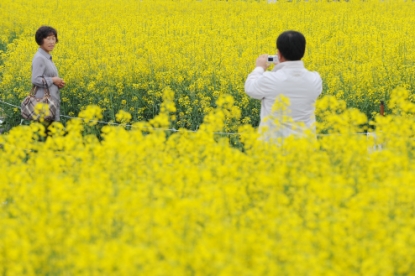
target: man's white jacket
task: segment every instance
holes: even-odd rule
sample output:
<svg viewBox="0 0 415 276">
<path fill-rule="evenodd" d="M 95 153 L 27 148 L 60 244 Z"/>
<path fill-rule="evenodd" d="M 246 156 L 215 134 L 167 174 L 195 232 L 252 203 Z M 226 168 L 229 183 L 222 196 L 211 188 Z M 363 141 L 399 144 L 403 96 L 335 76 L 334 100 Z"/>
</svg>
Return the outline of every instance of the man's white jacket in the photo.
<svg viewBox="0 0 415 276">
<path fill-rule="evenodd" d="M 267 140 L 280 137 L 286 137 L 292 134 L 299 135 L 303 134 L 307 128 L 315 132 L 315 104 L 317 97 L 322 93 L 322 80 L 320 76 L 317 72 L 308 71 L 304 66 L 303 62 L 301 61 L 287 61 L 277 64 L 272 71 L 266 71 L 261 67 L 257 67 L 249 74 L 245 84 L 245 92 L 251 97 L 255 99 L 261 100 L 261 120 L 259 129 L 263 139 Z"/>
</svg>

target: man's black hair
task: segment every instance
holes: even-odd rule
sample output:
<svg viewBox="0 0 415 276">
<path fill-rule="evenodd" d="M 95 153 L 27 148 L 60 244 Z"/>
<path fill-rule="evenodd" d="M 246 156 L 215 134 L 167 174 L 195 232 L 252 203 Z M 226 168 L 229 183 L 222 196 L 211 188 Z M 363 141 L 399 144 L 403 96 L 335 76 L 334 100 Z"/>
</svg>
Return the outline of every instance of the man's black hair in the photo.
<svg viewBox="0 0 415 276">
<path fill-rule="evenodd" d="M 36 31 L 35 38 L 35 39 L 38 45 L 42 45 L 44 39 L 51 35 L 54 35 L 56 38 L 56 42 L 58 42 L 58 37 L 56 29 L 53 28 L 49 26 L 42 26 Z"/>
<path fill-rule="evenodd" d="M 299 32 L 289 30 L 291 31 L 286 31 L 280 34 L 276 42 L 277 48 L 285 59 L 291 61 L 301 60 L 304 55 L 305 51 L 306 41 L 304 35 Z"/>
</svg>

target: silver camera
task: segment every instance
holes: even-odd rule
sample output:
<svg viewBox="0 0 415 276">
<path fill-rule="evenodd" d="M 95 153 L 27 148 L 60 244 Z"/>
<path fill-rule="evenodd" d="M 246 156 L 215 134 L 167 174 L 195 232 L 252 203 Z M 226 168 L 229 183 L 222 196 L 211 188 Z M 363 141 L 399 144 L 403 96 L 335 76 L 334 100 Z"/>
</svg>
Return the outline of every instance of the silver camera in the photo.
<svg viewBox="0 0 415 276">
<path fill-rule="evenodd" d="M 278 55 L 268 55 L 268 62 L 273 63 L 278 63 L 279 61 Z"/>
</svg>

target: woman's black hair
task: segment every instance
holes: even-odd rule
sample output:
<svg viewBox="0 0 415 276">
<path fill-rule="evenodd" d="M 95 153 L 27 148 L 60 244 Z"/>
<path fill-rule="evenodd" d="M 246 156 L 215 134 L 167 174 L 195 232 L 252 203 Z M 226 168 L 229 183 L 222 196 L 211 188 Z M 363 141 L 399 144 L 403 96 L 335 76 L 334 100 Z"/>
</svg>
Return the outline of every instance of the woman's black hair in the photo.
<svg viewBox="0 0 415 276">
<path fill-rule="evenodd" d="M 305 53 L 306 41 L 304 35 L 299 32 L 295 31 L 286 31 L 279 35 L 276 42 L 277 49 L 279 50 L 284 58 L 291 61 L 301 60 Z"/>
<path fill-rule="evenodd" d="M 54 27 L 46 26 L 42 26 L 36 31 L 35 38 L 35 39 L 38 45 L 42 45 L 44 39 L 51 35 L 54 35 L 56 38 L 56 42 L 58 42 L 58 37 L 56 29 L 52 28 Z"/>
</svg>

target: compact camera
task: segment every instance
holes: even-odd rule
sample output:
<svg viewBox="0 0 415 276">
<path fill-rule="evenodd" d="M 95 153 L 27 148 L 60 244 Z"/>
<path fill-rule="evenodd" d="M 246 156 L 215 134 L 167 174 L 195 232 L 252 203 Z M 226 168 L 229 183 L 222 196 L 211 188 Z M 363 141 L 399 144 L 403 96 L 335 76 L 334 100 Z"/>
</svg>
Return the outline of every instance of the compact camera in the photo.
<svg viewBox="0 0 415 276">
<path fill-rule="evenodd" d="M 278 55 L 268 55 L 268 62 L 273 63 L 278 63 L 279 61 Z"/>
</svg>

